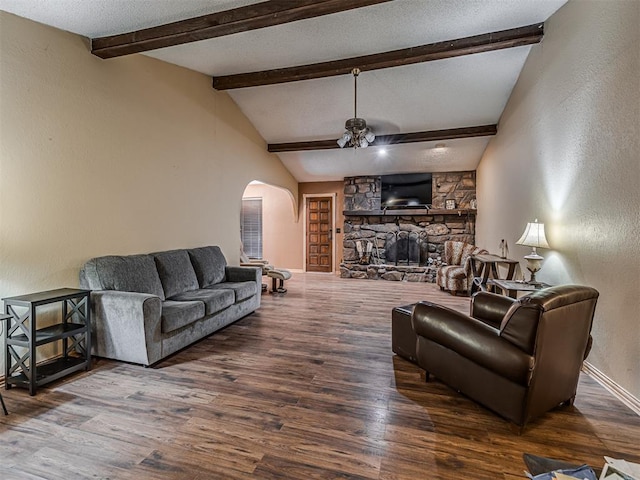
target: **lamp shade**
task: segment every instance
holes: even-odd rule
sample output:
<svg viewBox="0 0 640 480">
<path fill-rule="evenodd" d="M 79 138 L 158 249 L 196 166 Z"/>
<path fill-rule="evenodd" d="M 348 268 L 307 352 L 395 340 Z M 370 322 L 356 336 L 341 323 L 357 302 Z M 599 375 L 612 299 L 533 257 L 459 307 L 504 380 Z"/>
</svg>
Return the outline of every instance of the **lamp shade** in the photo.
<svg viewBox="0 0 640 480">
<path fill-rule="evenodd" d="M 535 219 L 535 222 L 528 223 L 523 234 L 515 244 L 533 247 L 546 248 L 550 248 L 545 235 L 544 224 Z"/>
</svg>

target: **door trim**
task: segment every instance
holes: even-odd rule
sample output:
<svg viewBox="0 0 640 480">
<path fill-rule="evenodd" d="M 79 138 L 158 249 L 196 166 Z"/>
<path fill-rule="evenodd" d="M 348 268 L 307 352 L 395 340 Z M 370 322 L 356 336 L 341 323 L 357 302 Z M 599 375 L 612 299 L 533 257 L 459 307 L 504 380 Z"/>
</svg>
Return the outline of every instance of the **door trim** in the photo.
<svg viewBox="0 0 640 480">
<path fill-rule="evenodd" d="M 302 248 L 303 255 L 303 271 L 307 273 L 307 233 L 306 229 L 307 223 L 307 198 L 331 197 L 332 201 L 331 218 L 332 216 L 332 261 L 330 274 L 335 274 L 336 254 L 336 209 L 337 193 L 333 193 L 303 194 L 303 208 L 304 212 L 303 219 L 303 250 Z"/>
</svg>

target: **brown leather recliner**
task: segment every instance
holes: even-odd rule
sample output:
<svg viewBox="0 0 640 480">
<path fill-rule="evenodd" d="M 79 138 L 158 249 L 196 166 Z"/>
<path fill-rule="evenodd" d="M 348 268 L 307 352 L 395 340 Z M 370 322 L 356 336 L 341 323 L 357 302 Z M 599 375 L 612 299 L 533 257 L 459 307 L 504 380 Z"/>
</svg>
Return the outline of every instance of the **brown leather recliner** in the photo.
<svg viewBox="0 0 640 480">
<path fill-rule="evenodd" d="M 582 286 L 566 285 L 542 289 L 516 300 L 511 298 L 482 291 L 472 298 L 470 317 L 450 309 L 427 302 L 417 303 L 412 316 L 412 324 L 417 336 L 417 364 L 426 371 L 427 382 L 430 372 L 446 384 L 520 426 L 563 403 L 571 404 L 575 396 L 581 367 L 591 347 L 591 329 L 598 293 L 595 289 Z"/>
</svg>

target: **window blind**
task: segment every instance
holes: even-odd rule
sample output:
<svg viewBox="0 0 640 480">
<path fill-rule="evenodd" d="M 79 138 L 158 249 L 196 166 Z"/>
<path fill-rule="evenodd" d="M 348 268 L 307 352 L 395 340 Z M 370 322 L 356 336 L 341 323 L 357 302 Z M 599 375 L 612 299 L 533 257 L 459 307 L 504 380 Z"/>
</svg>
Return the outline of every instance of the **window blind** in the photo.
<svg viewBox="0 0 640 480">
<path fill-rule="evenodd" d="M 251 258 L 262 259 L 262 198 L 244 198 L 242 201 L 241 224 L 241 237 L 245 253 Z"/>
</svg>

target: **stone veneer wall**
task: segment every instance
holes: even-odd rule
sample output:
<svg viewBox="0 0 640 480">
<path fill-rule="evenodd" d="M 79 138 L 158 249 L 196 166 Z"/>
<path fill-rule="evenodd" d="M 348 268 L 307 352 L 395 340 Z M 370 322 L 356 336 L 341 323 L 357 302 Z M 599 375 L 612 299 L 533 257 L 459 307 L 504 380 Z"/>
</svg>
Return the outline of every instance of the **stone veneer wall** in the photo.
<svg viewBox="0 0 640 480">
<path fill-rule="evenodd" d="M 381 210 L 381 176 L 366 176 L 364 177 L 348 177 L 344 179 L 344 211 L 361 210 Z"/>
<path fill-rule="evenodd" d="M 475 171 L 433 173 L 432 202 L 432 209 L 445 209 L 445 200 L 455 200 L 456 208 L 467 209 L 472 208 L 472 203 L 476 197 L 476 176 Z M 381 209 L 381 176 L 361 176 L 359 177 L 348 177 L 344 179 L 344 211 L 369 211 Z"/>
<path fill-rule="evenodd" d="M 472 201 L 475 201 L 476 195 L 476 176 L 475 171 L 467 171 L 463 172 L 434 173 L 432 177 L 433 182 L 432 197 L 432 208 L 437 209 L 445 209 L 445 200 L 454 200 L 457 208 L 467 209 L 472 208 Z"/>
<path fill-rule="evenodd" d="M 433 210 L 441 210 L 433 213 L 425 209 L 424 213 L 415 214 L 415 209 L 405 215 L 385 214 L 371 214 L 381 209 L 381 186 L 380 177 L 371 176 L 344 178 L 345 199 L 345 216 L 343 250 L 343 260 L 341 264 L 341 277 L 346 278 L 362 278 L 434 282 L 437 268 L 441 262 L 445 241 L 452 240 L 475 243 L 475 213 L 468 211 L 475 197 L 475 172 L 433 173 Z M 419 243 L 420 253 L 419 263 L 408 265 L 387 264 L 386 245 L 398 238 L 410 238 Z M 355 245 L 359 240 L 363 246 L 370 242 L 373 246 L 370 262 L 366 264 L 360 264 L 360 258 Z M 445 200 L 454 199 L 457 207 L 449 213 L 440 211 L 445 208 Z"/>
</svg>

